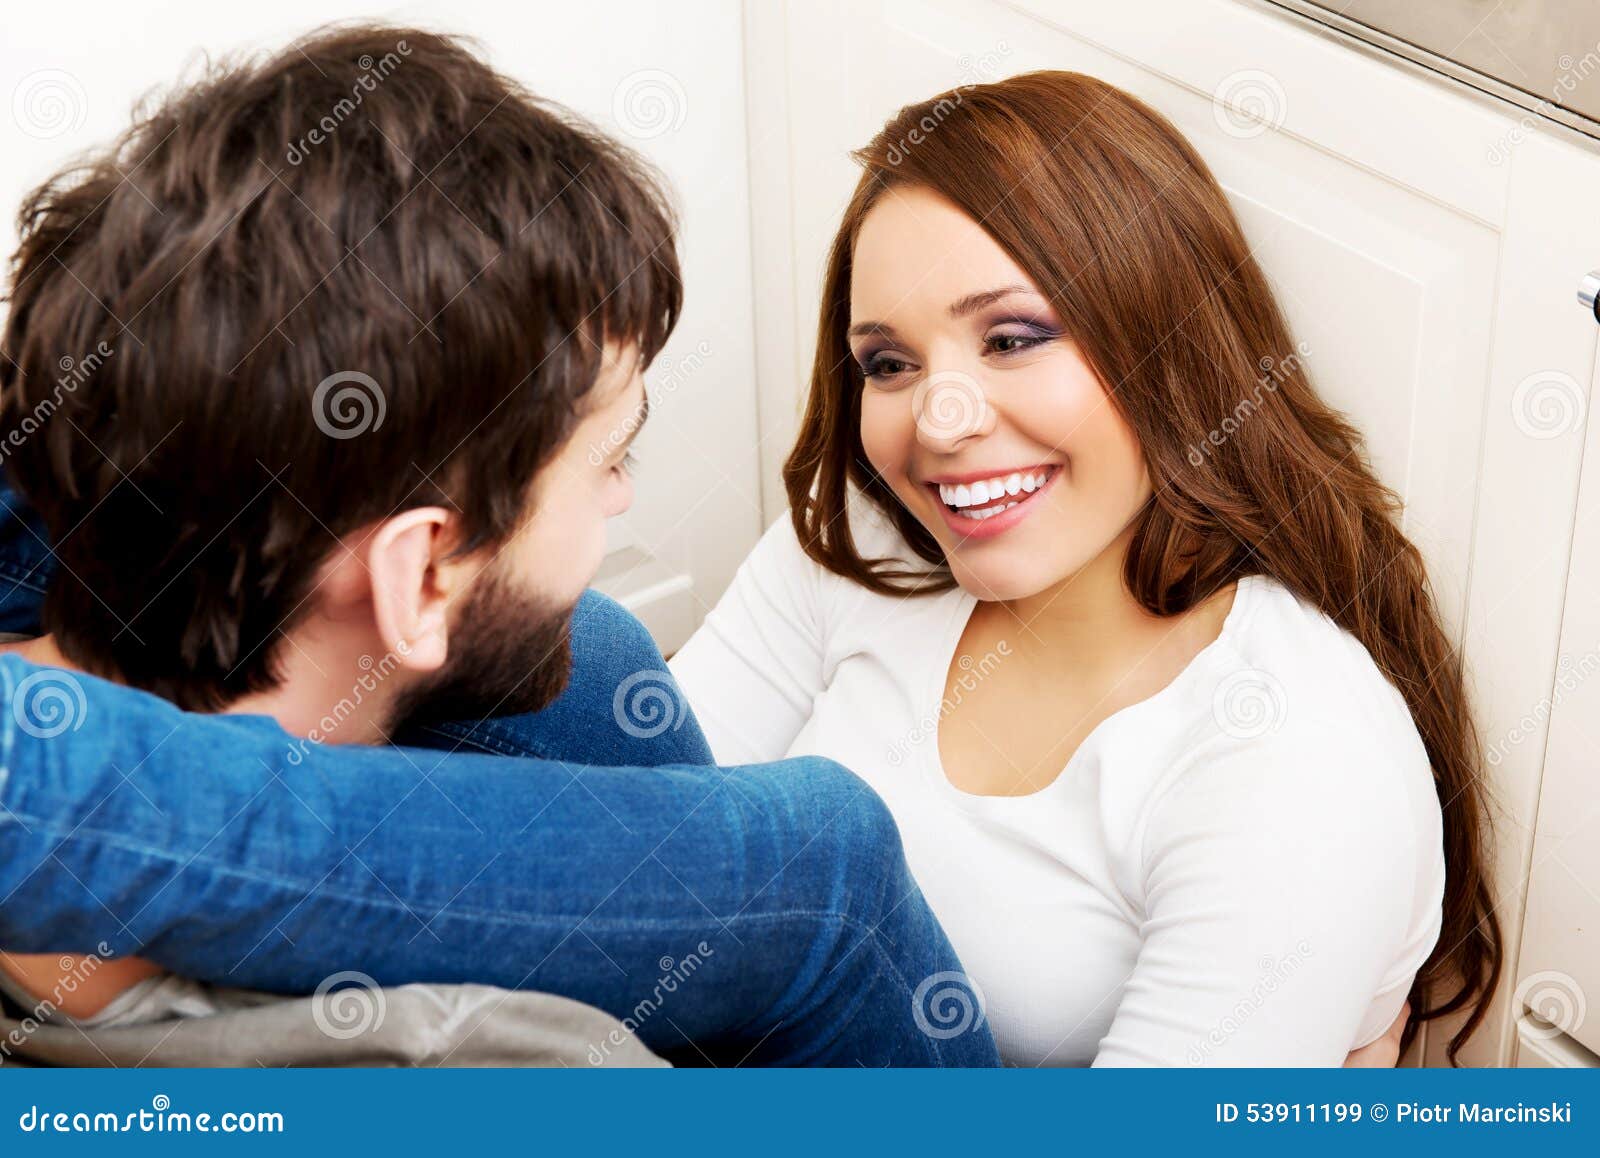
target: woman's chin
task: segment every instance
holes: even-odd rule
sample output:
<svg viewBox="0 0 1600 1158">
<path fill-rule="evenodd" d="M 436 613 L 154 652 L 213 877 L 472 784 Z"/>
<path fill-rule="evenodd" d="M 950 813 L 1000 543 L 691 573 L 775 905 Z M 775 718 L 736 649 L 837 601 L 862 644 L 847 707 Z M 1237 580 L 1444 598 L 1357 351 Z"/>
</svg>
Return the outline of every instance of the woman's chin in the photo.
<svg viewBox="0 0 1600 1158">
<path fill-rule="evenodd" d="M 1028 598 L 1049 589 L 1056 582 L 1053 577 L 1032 573 L 1032 569 L 1021 566 L 1009 567 L 1002 565 L 971 566 L 958 558 L 948 556 L 952 574 L 961 589 L 983 602 L 1011 602 Z"/>
</svg>

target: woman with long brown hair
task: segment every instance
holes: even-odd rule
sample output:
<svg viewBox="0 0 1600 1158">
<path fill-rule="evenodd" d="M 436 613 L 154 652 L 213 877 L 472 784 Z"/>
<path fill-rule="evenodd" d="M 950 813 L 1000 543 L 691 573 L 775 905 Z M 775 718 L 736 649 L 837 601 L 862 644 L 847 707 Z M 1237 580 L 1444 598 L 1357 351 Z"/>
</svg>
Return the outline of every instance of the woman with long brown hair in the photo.
<svg viewBox="0 0 1600 1158">
<path fill-rule="evenodd" d="M 864 169 L 826 266 L 816 360 L 801 434 L 784 470 L 792 517 L 771 528 L 715 611 L 672 665 L 723 763 L 820 753 L 854 768 L 894 811 L 912 868 L 968 970 L 922 987 L 932 1034 L 988 1019 L 1006 1060 L 1021 1064 L 1337 1064 L 1409 1009 L 1408 1038 L 1420 1022 L 1464 1010 L 1451 1058 L 1482 1019 L 1501 967 L 1501 943 L 1486 879 L 1485 797 L 1460 660 L 1440 620 L 1419 553 L 1397 527 L 1397 498 L 1375 478 L 1356 431 L 1313 392 L 1305 362 L 1219 186 L 1195 151 L 1164 118 L 1128 94 L 1084 75 L 1042 72 L 955 90 L 902 110 L 857 157 Z"/>
</svg>

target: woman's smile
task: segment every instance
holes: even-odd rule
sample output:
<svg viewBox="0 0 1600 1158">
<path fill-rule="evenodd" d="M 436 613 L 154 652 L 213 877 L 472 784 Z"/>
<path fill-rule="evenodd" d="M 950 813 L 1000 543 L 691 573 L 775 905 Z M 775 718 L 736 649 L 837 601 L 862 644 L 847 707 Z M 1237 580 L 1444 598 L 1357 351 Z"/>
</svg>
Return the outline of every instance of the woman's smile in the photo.
<svg viewBox="0 0 1600 1158">
<path fill-rule="evenodd" d="M 1061 471 L 1058 463 L 1006 471 L 969 473 L 964 475 L 941 474 L 924 483 L 949 528 L 964 539 L 992 539 L 1017 526 L 1038 508 L 1037 500 L 1052 488 Z"/>
</svg>

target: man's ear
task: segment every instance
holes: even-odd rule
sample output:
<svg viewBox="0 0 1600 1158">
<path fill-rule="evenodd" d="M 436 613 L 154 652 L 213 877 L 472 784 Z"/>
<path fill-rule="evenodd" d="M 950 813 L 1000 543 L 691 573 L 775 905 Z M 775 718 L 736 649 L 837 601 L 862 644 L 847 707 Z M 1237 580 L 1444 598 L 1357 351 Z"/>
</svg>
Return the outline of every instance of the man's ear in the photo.
<svg viewBox="0 0 1600 1158">
<path fill-rule="evenodd" d="M 455 517 L 444 507 L 413 508 L 378 525 L 366 544 L 367 564 L 371 574 L 371 595 L 376 627 L 385 648 L 404 665 L 418 671 L 434 671 L 444 663 L 448 649 L 448 608 L 459 569 L 446 563 Z"/>
</svg>

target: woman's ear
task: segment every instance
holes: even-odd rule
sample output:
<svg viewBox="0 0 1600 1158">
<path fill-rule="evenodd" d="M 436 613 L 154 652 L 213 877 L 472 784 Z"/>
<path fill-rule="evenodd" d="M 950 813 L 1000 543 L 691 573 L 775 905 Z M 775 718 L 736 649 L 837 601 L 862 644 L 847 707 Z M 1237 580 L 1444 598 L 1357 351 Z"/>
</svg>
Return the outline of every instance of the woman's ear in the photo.
<svg viewBox="0 0 1600 1158">
<path fill-rule="evenodd" d="M 432 671 L 442 666 L 448 653 L 448 610 L 459 569 L 446 563 L 455 516 L 443 506 L 411 509 L 379 524 L 367 543 L 367 565 L 371 579 L 371 598 L 376 627 L 385 649 L 414 671 Z"/>
</svg>

